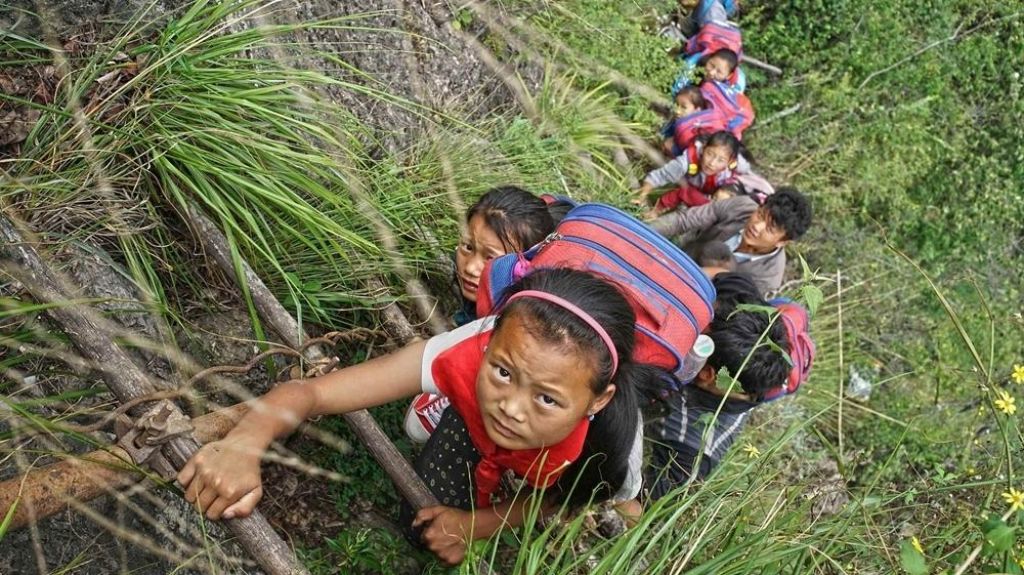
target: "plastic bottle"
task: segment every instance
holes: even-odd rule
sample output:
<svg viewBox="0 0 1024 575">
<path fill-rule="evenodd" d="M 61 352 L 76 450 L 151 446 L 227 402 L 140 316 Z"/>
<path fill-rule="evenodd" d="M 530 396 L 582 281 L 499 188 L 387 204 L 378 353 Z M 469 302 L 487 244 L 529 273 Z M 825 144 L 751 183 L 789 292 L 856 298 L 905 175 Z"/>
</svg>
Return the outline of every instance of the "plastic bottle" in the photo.
<svg viewBox="0 0 1024 575">
<path fill-rule="evenodd" d="M 685 385 L 691 383 L 698 373 L 704 366 L 707 360 L 714 351 L 715 347 L 714 342 L 708 335 L 700 334 L 696 340 L 688 354 L 684 358 L 682 366 L 677 374 L 681 383 Z"/>
</svg>

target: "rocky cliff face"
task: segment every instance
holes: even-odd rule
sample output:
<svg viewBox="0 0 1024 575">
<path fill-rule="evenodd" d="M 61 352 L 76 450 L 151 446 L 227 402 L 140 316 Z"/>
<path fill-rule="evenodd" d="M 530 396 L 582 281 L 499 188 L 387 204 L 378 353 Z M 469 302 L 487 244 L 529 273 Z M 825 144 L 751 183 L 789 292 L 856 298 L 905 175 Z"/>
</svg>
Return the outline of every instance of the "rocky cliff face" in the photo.
<svg viewBox="0 0 1024 575">
<path fill-rule="evenodd" d="M 510 102 L 510 96 L 466 40 L 470 33 L 451 28 L 452 14 L 446 3 L 429 0 L 354 0 L 339 2 L 332 0 L 286 0 L 265 2 L 231 25 L 238 27 L 343 19 L 351 26 L 309 29 L 293 39 L 303 50 L 282 47 L 261 56 L 287 60 L 291 66 L 313 68 L 338 78 L 357 83 L 421 105 L 472 119 Z M 120 34 L 128 24 L 155 30 L 192 4 L 182 0 L 81 0 L 38 2 L 15 0 L 6 8 L 0 8 L 0 27 L 23 36 L 64 44 L 69 41 L 91 43 Z M 414 140 L 424 127 L 423 117 L 357 93 L 336 88 L 329 96 L 353 111 L 366 124 L 376 129 L 378 140 L 395 152 Z M 345 65 L 311 54 L 308 49 L 340 59 Z"/>
<path fill-rule="evenodd" d="M 350 110 L 374 130 L 373 141 L 397 154 L 423 134 L 431 109 L 470 119 L 480 117 L 510 103 L 511 96 L 467 40 L 467 34 L 450 26 L 452 14 L 446 3 L 427 0 L 350 0 L 266 1 L 261 8 L 232 23 L 235 28 L 351 17 L 349 28 L 313 28 L 292 39 L 306 49 L 292 50 L 285 45 L 257 56 L 283 59 L 297 67 L 308 67 L 425 106 L 420 115 L 355 92 L 336 89 L 328 95 Z M 139 547 L 104 529 L 78 511 L 69 511 L 38 523 L 38 540 L 48 569 L 75 564 L 71 573 L 111 573 L 129 569 L 134 573 L 193 572 L 160 558 L 160 554 L 145 550 L 146 545 L 188 557 L 199 553 L 193 542 L 202 541 L 194 515 L 181 500 L 165 490 L 142 489 L 144 495 L 131 498 L 104 497 L 87 505 L 117 528 L 137 535 L 147 542 Z M 0 29 L 62 47 L 70 53 L 83 54 L 122 32 L 129 23 L 154 32 L 192 3 L 180 0 L 51 0 L 47 3 L 15 0 L 0 7 Z M 0 69 L 0 88 L 21 98 L 50 104 L 60 81 L 52 65 L 37 68 Z M 0 101 L 0 154 L 15 154 L 39 114 L 31 108 Z M 0 573 L 19 573 L 40 571 L 30 529 L 7 533 L 3 546 L 15 552 L 0 554 Z M 258 572 L 238 548 L 226 550 L 241 562 L 227 568 L 232 572 Z M 247 323 L 243 313 L 236 318 L 241 326 Z M 222 325 L 216 332 L 230 331 Z M 337 57 L 341 63 L 321 55 Z"/>
</svg>

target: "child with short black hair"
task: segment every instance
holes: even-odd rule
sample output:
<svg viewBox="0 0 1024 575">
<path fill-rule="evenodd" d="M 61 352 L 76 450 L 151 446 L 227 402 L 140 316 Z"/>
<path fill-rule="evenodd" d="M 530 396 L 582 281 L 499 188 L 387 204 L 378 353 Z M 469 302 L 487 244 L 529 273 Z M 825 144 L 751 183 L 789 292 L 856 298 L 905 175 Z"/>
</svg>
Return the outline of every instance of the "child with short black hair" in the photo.
<svg viewBox="0 0 1024 575">
<path fill-rule="evenodd" d="M 647 433 L 654 441 L 650 464 L 647 468 L 646 483 L 653 499 L 660 498 L 673 489 L 695 479 L 704 479 L 724 457 L 741 430 L 751 409 L 757 406 L 766 392 L 784 385 L 791 368 L 781 350 L 789 350 L 784 326 L 762 311 L 737 310 L 740 303 L 767 306 L 750 277 L 736 273 L 721 273 L 713 279 L 717 294 L 715 317 L 707 332 L 715 343 L 715 349 L 691 385 L 683 387 L 678 394 L 668 398 L 668 414 L 648 426 Z M 725 389 L 718 386 L 717 377 L 723 369 L 738 379 L 738 388 Z M 705 433 L 707 424 L 715 427 L 710 433 Z M 705 419 L 716 414 L 710 423 Z"/>
<path fill-rule="evenodd" d="M 745 75 L 737 71 L 739 58 L 735 51 L 727 48 L 721 48 L 709 54 L 696 54 L 684 59 L 682 68 L 670 90 L 671 94 L 676 95 L 685 88 L 711 81 L 721 82 L 733 90 L 740 92 L 745 91 L 746 84 Z"/>
<path fill-rule="evenodd" d="M 721 82 L 729 83 L 730 78 L 738 65 L 738 55 L 733 51 L 727 48 L 723 48 L 703 57 L 700 61 L 699 65 L 703 67 L 704 73 L 703 78 Z"/>
<path fill-rule="evenodd" d="M 744 185 L 738 181 L 734 181 L 719 187 L 711 196 L 712 201 L 722 200 L 742 195 L 746 195 L 746 190 Z"/>
<path fill-rule="evenodd" d="M 714 278 L 721 273 L 736 271 L 736 261 L 732 252 L 728 245 L 720 241 L 713 241 L 703 245 L 697 259 L 698 263 L 704 271 L 709 277 Z"/>
</svg>

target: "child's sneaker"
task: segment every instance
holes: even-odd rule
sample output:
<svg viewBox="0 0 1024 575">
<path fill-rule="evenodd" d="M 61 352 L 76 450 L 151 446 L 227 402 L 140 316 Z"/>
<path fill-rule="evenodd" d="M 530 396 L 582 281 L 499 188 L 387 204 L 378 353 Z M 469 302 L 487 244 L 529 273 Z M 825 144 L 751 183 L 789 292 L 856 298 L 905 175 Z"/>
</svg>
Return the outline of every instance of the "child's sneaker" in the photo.
<svg viewBox="0 0 1024 575">
<path fill-rule="evenodd" d="M 421 393 L 415 397 L 406 412 L 404 427 L 407 434 L 412 440 L 418 443 L 425 443 L 429 438 L 436 428 L 445 410 L 450 404 L 448 397 L 426 393 Z"/>
</svg>

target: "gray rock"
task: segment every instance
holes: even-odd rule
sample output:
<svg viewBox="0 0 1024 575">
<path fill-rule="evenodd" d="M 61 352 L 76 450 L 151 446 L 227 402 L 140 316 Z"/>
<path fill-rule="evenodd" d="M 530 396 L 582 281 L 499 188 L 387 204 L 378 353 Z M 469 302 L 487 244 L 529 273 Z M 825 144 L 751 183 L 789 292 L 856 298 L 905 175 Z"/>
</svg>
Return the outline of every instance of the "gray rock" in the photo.
<svg viewBox="0 0 1024 575">
<path fill-rule="evenodd" d="M 317 70 L 340 80 L 350 82 L 471 121 L 511 102 L 513 98 L 472 49 L 445 24 L 452 15 L 443 3 L 390 0 L 353 0 L 345 2 L 330 0 L 274 2 L 268 9 L 234 25 L 235 30 L 257 25 L 296 23 L 348 17 L 349 26 L 311 28 L 290 39 L 298 44 L 343 60 L 347 66 L 310 54 L 308 50 L 295 51 L 282 47 L 258 56 L 285 60 L 289 65 Z M 180 0 L 118 0 L 112 1 L 74 0 L 50 3 L 52 29 L 60 42 L 87 31 L 98 39 L 110 37 L 144 7 L 151 7 L 142 20 L 155 29 L 191 2 Z M 373 140 L 395 153 L 418 141 L 424 130 L 424 111 L 412 112 L 405 106 L 339 87 L 331 87 L 328 95 L 374 129 Z M 14 0 L 12 7 L 0 12 L 0 27 L 30 37 L 43 39 L 44 31 L 32 13 L 36 3 L 25 0 Z"/>
</svg>

